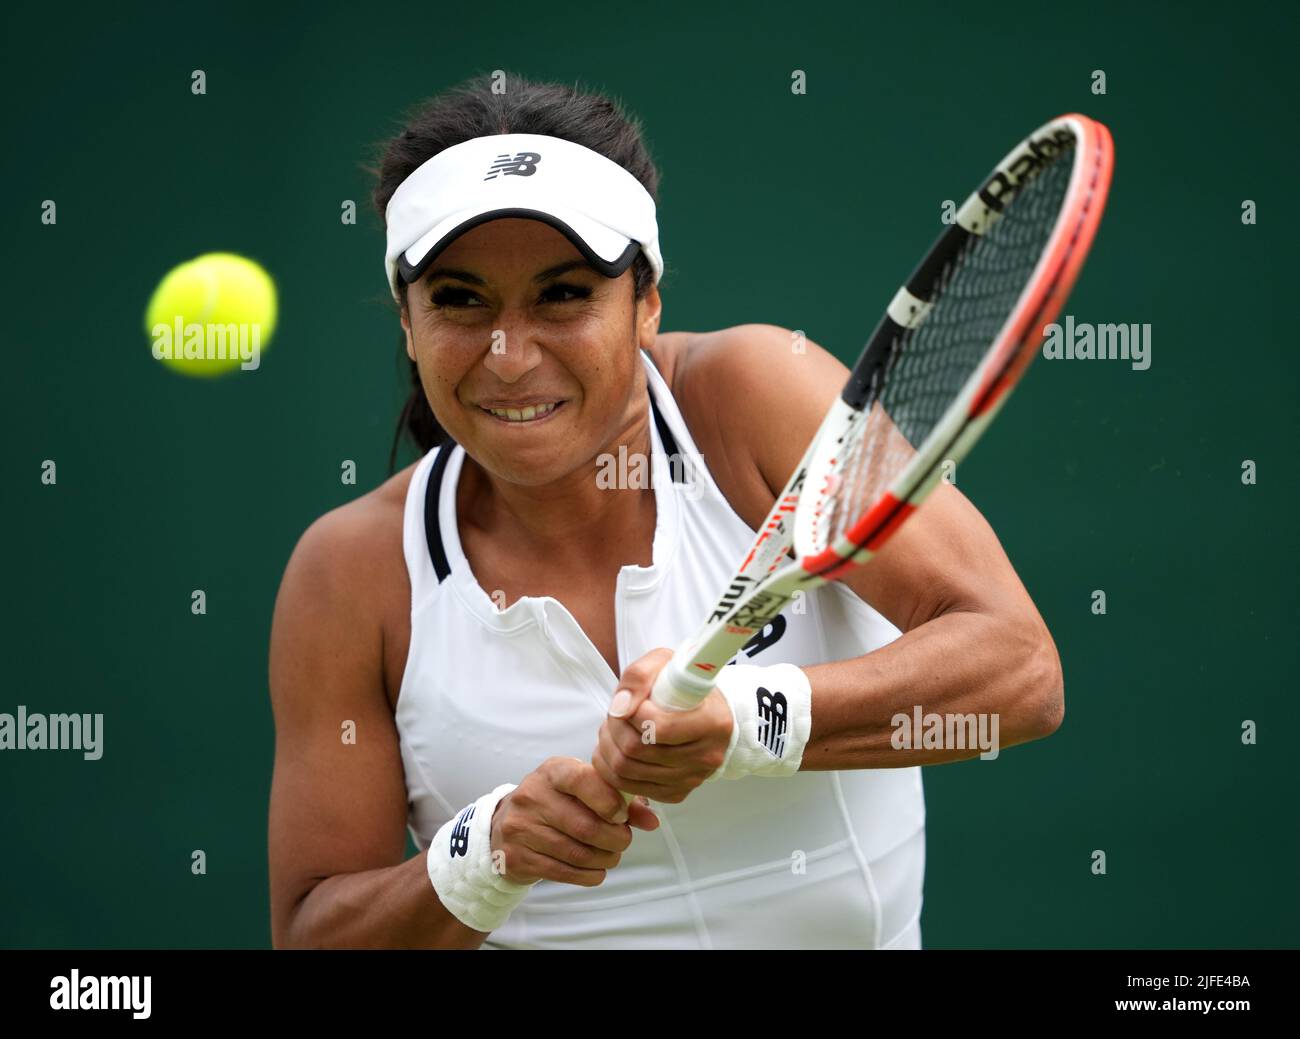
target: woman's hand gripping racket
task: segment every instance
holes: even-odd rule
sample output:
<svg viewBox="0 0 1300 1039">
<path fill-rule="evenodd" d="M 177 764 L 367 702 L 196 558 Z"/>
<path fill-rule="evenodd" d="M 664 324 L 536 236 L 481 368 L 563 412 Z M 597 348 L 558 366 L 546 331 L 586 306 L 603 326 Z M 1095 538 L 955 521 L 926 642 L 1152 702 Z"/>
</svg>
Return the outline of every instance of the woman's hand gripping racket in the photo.
<svg viewBox="0 0 1300 1039">
<path fill-rule="evenodd" d="M 752 546 L 698 635 L 680 648 L 658 677 L 652 696 L 661 705 L 689 710 L 710 693 L 719 670 L 795 597 L 867 563 L 935 488 L 945 462 L 959 462 L 978 439 L 1040 346 L 1046 326 L 1059 314 L 1091 245 L 1107 198 L 1113 163 L 1112 139 L 1103 124 L 1073 113 L 1051 121 L 1019 144 L 972 194 L 889 305 L 802 460 L 759 531 Z"/>
</svg>

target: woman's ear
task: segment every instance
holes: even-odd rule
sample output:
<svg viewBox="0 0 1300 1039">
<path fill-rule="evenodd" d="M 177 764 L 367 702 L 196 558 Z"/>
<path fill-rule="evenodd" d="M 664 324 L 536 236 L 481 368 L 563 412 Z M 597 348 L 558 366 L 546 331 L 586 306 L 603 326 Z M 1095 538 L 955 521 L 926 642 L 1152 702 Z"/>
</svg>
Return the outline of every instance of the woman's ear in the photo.
<svg viewBox="0 0 1300 1039">
<path fill-rule="evenodd" d="M 639 346 L 643 349 L 651 349 L 656 343 L 662 310 L 662 301 L 656 284 L 652 285 L 643 299 L 636 301 L 637 313 L 637 332 Z"/>
<path fill-rule="evenodd" d="M 409 312 L 404 296 L 401 303 L 401 310 L 400 319 L 406 342 L 406 351 L 409 358 L 412 362 L 416 362 L 416 357 L 410 321 Z"/>
</svg>

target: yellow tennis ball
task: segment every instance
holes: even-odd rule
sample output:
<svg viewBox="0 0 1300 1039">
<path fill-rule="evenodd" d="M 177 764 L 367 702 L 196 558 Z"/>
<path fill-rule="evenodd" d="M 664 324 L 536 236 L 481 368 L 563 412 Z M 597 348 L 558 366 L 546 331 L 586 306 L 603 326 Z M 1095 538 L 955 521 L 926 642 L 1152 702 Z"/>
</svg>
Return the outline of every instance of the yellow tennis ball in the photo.
<svg viewBox="0 0 1300 1039">
<path fill-rule="evenodd" d="M 261 365 L 261 353 L 271 341 L 277 318 L 277 296 L 275 282 L 258 263 L 233 253 L 208 253 L 172 269 L 157 286 L 146 308 L 145 324 L 154 357 L 183 375 L 214 376 L 241 368 L 251 371 Z"/>
</svg>

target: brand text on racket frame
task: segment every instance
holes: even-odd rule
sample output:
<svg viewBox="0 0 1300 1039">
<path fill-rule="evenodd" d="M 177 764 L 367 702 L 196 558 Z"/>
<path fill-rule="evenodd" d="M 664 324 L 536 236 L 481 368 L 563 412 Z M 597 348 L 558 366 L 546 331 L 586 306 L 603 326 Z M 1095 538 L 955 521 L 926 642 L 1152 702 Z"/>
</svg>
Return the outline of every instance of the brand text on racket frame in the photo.
<svg viewBox="0 0 1300 1039">
<path fill-rule="evenodd" d="M 1151 363 L 1151 324 L 1128 324 L 1075 322 L 1072 316 L 1066 315 L 1064 326 L 1055 322 L 1044 326 L 1044 340 L 1041 348 L 1043 357 L 1048 360 L 1129 360 L 1133 370 L 1148 370 Z"/>
</svg>

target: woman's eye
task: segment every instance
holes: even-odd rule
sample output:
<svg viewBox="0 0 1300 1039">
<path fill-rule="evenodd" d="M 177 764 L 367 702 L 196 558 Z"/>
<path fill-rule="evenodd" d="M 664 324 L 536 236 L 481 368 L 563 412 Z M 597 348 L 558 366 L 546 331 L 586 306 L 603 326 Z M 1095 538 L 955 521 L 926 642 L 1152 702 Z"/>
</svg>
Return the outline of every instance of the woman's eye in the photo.
<svg viewBox="0 0 1300 1039">
<path fill-rule="evenodd" d="M 472 291 L 466 288 L 447 285 L 435 289 L 431 296 L 431 302 L 436 307 L 452 309 L 478 309 L 486 304 Z M 554 284 L 543 290 L 541 298 L 542 303 L 564 303 L 589 298 L 592 290 L 586 286 L 569 284 Z"/>
<path fill-rule="evenodd" d="M 477 297 L 467 289 L 447 286 L 435 290 L 431 298 L 433 305 L 441 307 L 467 307 L 479 302 Z"/>
<path fill-rule="evenodd" d="M 563 284 L 557 284 L 548 287 L 542 294 L 543 302 L 567 302 L 573 300 L 590 298 L 591 290 L 586 286 Z"/>
</svg>

